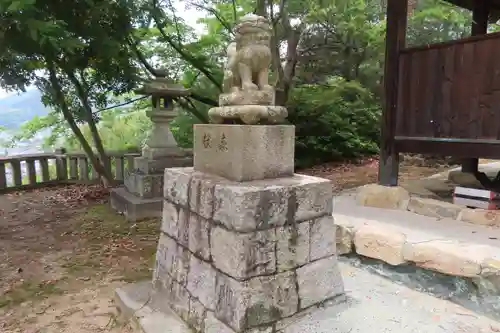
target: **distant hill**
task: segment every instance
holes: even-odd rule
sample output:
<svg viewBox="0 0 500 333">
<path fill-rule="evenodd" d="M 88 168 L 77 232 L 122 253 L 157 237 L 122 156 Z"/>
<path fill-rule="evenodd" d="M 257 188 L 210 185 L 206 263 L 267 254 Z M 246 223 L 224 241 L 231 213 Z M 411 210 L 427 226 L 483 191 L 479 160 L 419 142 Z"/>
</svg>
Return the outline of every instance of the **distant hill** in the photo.
<svg viewBox="0 0 500 333">
<path fill-rule="evenodd" d="M 31 89 L 26 92 L 18 95 L 14 94 L 0 99 L 0 127 L 4 127 L 8 129 L 17 129 L 23 123 L 31 119 L 35 116 L 44 116 L 48 114 L 49 109 L 45 107 L 41 101 L 42 93 L 36 89 Z"/>
</svg>

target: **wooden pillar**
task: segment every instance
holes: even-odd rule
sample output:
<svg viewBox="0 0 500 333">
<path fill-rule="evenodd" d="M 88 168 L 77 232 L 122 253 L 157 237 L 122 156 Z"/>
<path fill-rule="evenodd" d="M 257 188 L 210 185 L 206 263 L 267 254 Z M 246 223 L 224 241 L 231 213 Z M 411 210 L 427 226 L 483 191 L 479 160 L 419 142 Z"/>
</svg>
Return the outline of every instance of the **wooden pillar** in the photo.
<svg viewBox="0 0 500 333">
<path fill-rule="evenodd" d="M 474 36 L 487 34 L 488 22 L 489 15 L 490 11 L 490 5 L 488 0 L 477 0 L 473 2 L 473 20 L 471 30 L 471 35 Z M 468 158 L 462 160 L 461 167 L 462 172 L 471 173 L 478 172 L 478 158 Z M 477 64 L 480 66 L 483 64 Z"/>
<path fill-rule="evenodd" d="M 474 7 L 473 10 L 473 19 L 471 31 L 471 36 L 482 35 L 487 34 L 488 22 L 489 15 L 490 11 L 490 5 L 488 0 L 477 0 L 473 2 Z"/>
<path fill-rule="evenodd" d="M 380 150 L 379 173 L 379 184 L 389 186 L 396 186 L 398 182 L 399 162 L 399 155 L 395 148 L 396 113 L 397 109 L 399 70 L 399 58 L 400 52 L 405 46 L 407 20 L 408 0 L 388 0 L 387 5 L 387 19 L 386 40 L 384 81 L 384 104 L 383 113 L 381 121 L 381 139 Z"/>
</svg>

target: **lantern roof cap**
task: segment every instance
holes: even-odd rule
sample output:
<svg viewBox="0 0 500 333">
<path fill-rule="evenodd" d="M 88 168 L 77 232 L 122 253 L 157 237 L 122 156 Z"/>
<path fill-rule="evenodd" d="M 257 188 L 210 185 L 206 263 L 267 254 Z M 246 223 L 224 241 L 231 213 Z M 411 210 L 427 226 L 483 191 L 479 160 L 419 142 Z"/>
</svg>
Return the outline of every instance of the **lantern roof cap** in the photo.
<svg viewBox="0 0 500 333">
<path fill-rule="evenodd" d="M 183 87 L 182 85 L 173 83 L 168 79 L 164 77 L 156 77 L 156 78 L 146 83 L 141 87 L 135 91 L 135 94 L 167 97 L 175 97 L 188 96 L 191 94 L 190 90 Z"/>
</svg>

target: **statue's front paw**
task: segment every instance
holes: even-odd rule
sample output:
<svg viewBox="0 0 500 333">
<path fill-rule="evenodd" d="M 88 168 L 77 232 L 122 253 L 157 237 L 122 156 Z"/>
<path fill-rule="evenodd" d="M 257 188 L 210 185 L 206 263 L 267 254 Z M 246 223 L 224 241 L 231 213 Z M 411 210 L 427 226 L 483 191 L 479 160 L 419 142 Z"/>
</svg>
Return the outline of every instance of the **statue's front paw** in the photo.
<svg viewBox="0 0 500 333">
<path fill-rule="evenodd" d="M 245 91 L 251 91 L 258 90 L 258 86 L 256 84 L 250 83 L 245 83 L 244 85 L 243 83 L 242 89 Z"/>
</svg>

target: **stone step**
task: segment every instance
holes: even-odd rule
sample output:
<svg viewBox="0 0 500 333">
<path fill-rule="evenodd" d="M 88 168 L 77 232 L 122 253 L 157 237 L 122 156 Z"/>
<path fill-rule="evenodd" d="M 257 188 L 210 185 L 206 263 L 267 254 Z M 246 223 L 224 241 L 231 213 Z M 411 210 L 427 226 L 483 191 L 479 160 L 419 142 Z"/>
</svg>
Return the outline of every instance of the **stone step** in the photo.
<svg viewBox="0 0 500 333">
<path fill-rule="evenodd" d="M 391 265 L 399 265 L 414 264 L 419 267 L 454 276 L 477 279 L 487 283 L 488 287 L 494 292 L 500 293 L 500 229 L 466 223 L 457 220 L 432 218 L 404 211 L 367 207 L 356 205 L 354 194 L 345 194 L 334 198 L 334 216 L 337 227 L 337 250 L 339 254 L 346 254 L 352 252 L 367 257 L 381 260 Z"/>
<path fill-rule="evenodd" d="M 347 333 L 386 332 L 409 333 L 474 332 L 483 333 L 500 331 L 500 323 L 445 300 L 439 299 L 394 283 L 382 277 L 345 263 L 339 264 L 343 278 L 348 301 L 341 304 L 325 304 L 323 308 L 317 309 L 280 328 L 277 333 Z M 140 282 L 117 290 L 115 302 L 121 311 L 121 322 L 132 320 L 137 333 L 191 333 L 187 326 L 165 306 L 166 301 L 151 299 L 151 282 Z M 209 331 L 211 333 L 225 333 L 220 331 Z"/>
<path fill-rule="evenodd" d="M 115 302 L 119 311 L 118 320 L 124 324 L 130 324 L 136 333 L 193 333 L 168 307 L 162 306 L 161 301 L 152 298 L 152 284 L 149 280 L 133 284 L 129 284 L 122 288 L 118 288 L 115 293 Z"/>
</svg>

